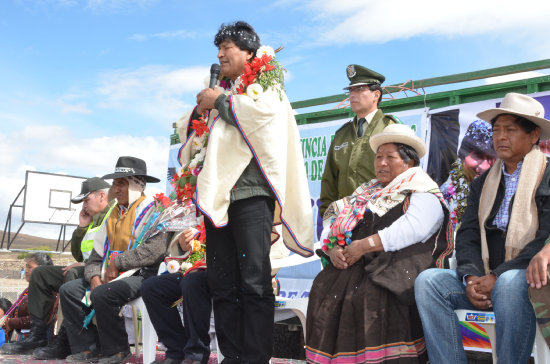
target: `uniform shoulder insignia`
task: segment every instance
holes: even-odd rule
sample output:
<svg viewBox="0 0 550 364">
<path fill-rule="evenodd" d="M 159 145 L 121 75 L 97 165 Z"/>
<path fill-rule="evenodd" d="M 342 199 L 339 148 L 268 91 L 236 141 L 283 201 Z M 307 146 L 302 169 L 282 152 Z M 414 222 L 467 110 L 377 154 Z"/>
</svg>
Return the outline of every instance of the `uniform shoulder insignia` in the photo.
<svg viewBox="0 0 550 364">
<path fill-rule="evenodd" d="M 401 124 L 403 124 L 401 120 L 397 117 L 393 115 L 387 114 L 385 114 L 386 117 L 392 120 L 396 123 Z"/>
<path fill-rule="evenodd" d="M 339 132 L 341 130 L 347 126 L 348 126 L 348 124 L 352 123 L 352 120 L 349 121 L 345 123 L 339 128 L 335 131 L 335 134 Z"/>
</svg>

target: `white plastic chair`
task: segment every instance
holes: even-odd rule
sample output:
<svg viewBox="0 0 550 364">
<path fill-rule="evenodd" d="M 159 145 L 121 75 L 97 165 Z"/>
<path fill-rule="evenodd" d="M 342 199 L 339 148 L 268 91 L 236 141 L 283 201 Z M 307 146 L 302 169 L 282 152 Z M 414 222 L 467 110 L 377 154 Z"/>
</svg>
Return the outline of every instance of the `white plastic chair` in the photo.
<svg viewBox="0 0 550 364">
<path fill-rule="evenodd" d="M 128 303 L 132 308 L 132 319 L 134 328 L 136 355 L 138 358 L 140 354 L 140 348 L 139 343 L 141 337 L 143 356 L 143 363 L 148 364 L 154 361 L 156 356 L 156 350 L 157 334 L 151 322 L 144 303 L 141 297 L 140 297 L 135 300 Z M 141 331 L 138 327 L 138 311 L 141 312 Z"/>
<path fill-rule="evenodd" d="M 157 335 L 150 319 L 145 305 L 141 297 L 140 297 L 128 303 L 132 308 L 132 317 L 135 341 L 136 355 L 137 359 L 139 357 L 140 353 L 139 343 L 141 338 L 143 357 L 143 364 L 149 364 L 154 361 L 156 357 Z M 159 266 L 157 275 L 159 275 L 166 271 L 166 265 L 163 261 Z M 142 330 L 140 331 L 138 327 L 138 311 L 141 312 L 141 326 Z"/>
<path fill-rule="evenodd" d="M 486 331 L 491 343 L 493 363 L 497 363 L 496 345 L 495 321 L 495 316 L 493 312 L 458 309 L 454 311 L 460 321 L 469 322 L 473 322 L 481 326 Z M 550 363 L 550 351 L 542 335 L 540 328 L 537 323 L 536 334 L 533 349 L 535 364 L 543 364 Z"/>
<path fill-rule="evenodd" d="M 308 298 L 302 298 L 290 299 L 285 297 L 277 296 L 275 302 L 275 322 L 282 320 L 282 318 L 277 318 L 278 311 L 285 310 L 291 310 L 299 319 L 303 329 L 304 341 L 306 337 L 306 318 L 307 314 Z"/>
<path fill-rule="evenodd" d="M 486 332 L 491 343 L 492 355 L 493 363 L 497 364 L 496 343 L 496 335 L 494 326 L 495 322 L 494 312 L 490 311 L 480 311 L 472 310 L 458 309 L 454 311 L 459 321 L 468 322 L 474 322 L 481 326 Z M 537 323 L 536 335 L 533 348 L 535 364 L 543 364 L 550 363 L 550 351 L 541 333 L 540 328 Z M 455 253 L 453 250 L 453 256 L 449 260 L 450 269 L 456 270 L 457 263 L 456 262 Z"/>
<path fill-rule="evenodd" d="M 289 298 L 278 296 L 275 299 L 275 322 L 283 320 L 296 315 L 300 321 L 303 329 L 304 341 L 305 343 L 306 333 L 306 318 L 307 314 L 308 298 Z M 272 269 L 276 269 L 293 266 L 309 263 L 315 261 L 320 261 L 320 259 L 315 253 L 313 256 L 305 258 L 297 254 L 293 254 L 281 259 L 272 260 Z M 285 311 L 290 311 L 295 315 L 285 315 Z M 318 248 L 320 244 L 316 243 L 315 248 Z"/>
</svg>

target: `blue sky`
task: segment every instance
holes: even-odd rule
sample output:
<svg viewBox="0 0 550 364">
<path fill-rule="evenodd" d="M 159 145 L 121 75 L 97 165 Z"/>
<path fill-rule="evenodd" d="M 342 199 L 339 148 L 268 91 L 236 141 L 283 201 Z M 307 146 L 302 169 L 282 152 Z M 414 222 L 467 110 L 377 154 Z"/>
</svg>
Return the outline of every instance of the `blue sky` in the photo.
<svg viewBox="0 0 550 364">
<path fill-rule="evenodd" d="M 103 175 L 111 171 L 119 155 L 135 155 L 146 160 L 152 175 L 163 177 L 166 170 L 171 124 L 192 106 L 196 95 L 202 89 L 211 64 L 217 61 L 213 37 L 221 23 L 242 19 L 255 26 L 263 44 L 286 47 L 277 57 L 287 69 L 286 89 L 290 100 L 294 101 L 340 93 L 346 84 L 345 67 L 352 62 L 364 65 L 385 75 L 389 84 L 550 58 L 550 39 L 547 28 L 550 2 L 544 0 L 508 1 L 472 1 L 338 0 L 220 1 L 142 0 L 4 0 L 0 4 L 0 181 L 0 223 L 4 223 L 9 205 L 24 183 L 25 171 L 29 170 L 85 176 Z M 25 228 L 23 232 L 53 235 L 39 226 Z"/>
</svg>

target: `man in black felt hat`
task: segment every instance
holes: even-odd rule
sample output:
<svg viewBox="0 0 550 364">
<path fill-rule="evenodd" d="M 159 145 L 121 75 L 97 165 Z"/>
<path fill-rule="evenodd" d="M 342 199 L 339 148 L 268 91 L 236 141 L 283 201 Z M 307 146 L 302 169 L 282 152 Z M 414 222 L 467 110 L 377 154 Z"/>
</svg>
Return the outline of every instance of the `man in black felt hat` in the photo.
<svg viewBox="0 0 550 364">
<path fill-rule="evenodd" d="M 46 349 L 48 328 L 51 324 L 48 320 L 52 313 L 60 286 L 66 282 L 83 277 L 84 271 L 84 262 L 88 257 L 92 248 L 93 236 L 100 226 L 108 209 L 108 191 L 110 184 L 100 178 L 94 177 L 82 181 L 81 193 L 70 200 L 74 204 L 83 203 L 79 218 L 79 226 L 74 230 L 70 241 L 72 254 L 77 263 L 72 264 L 68 266 L 42 265 L 33 269 L 29 282 L 28 297 L 28 308 L 31 319 L 31 330 L 29 336 L 22 341 L 6 344 L 2 347 L 1 352 L 7 354 L 27 354 L 31 352 L 42 359 L 51 359 L 64 358 L 69 354 L 66 331 L 62 326 L 56 338 Z"/>
<path fill-rule="evenodd" d="M 154 201 L 143 193 L 147 182 L 160 182 L 157 178 L 148 176 L 145 161 L 134 157 L 119 157 L 114 173 L 103 176 L 104 179 L 113 179 L 112 193 L 117 200 L 117 205 L 113 208 L 105 222 L 94 238 L 93 249 L 85 267 L 84 278 L 64 284 L 60 290 L 60 300 L 72 353 L 66 361 L 79 362 L 95 361 L 101 355 L 100 363 L 123 363 L 130 355 L 129 345 L 123 318 L 119 316 L 120 307 L 139 297 L 141 284 L 144 279 L 156 275 L 159 264 L 164 257 L 169 241 L 167 233 L 160 233 L 142 242 L 138 240 L 139 233 L 144 227 L 153 211 Z M 91 293 L 89 297 L 95 311 L 97 326 L 91 323 L 83 330 L 83 322 L 93 308 L 83 302 L 83 297 L 87 298 L 86 291 L 89 287 Z"/>
<path fill-rule="evenodd" d="M 334 201 L 350 195 L 362 183 L 375 178 L 374 167 L 375 154 L 370 147 L 369 140 L 371 136 L 380 132 L 388 125 L 399 121 L 394 116 L 384 114 L 378 107 L 382 98 L 382 90 L 381 85 L 385 80 L 384 76 L 363 66 L 351 64 L 346 70 L 350 84 L 344 88 L 349 95 L 350 106 L 356 116 L 337 130 L 329 149 L 325 164 L 321 185 L 319 215 L 322 217 L 327 207 Z"/>
</svg>

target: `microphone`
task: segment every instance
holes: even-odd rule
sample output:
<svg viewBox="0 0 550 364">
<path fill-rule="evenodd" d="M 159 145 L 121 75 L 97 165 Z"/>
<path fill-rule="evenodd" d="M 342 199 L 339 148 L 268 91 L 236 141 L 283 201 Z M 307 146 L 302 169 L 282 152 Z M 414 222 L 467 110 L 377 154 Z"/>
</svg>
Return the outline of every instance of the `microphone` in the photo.
<svg viewBox="0 0 550 364">
<path fill-rule="evenodd" d="M 220 70 L 220 65 L 216 63 L 215 63 L 211 65 L 210 72 L 210 77 L 209 88 L 213 89 L 216 84 L 217 80 L 219 76 Z"/>
</svg>

